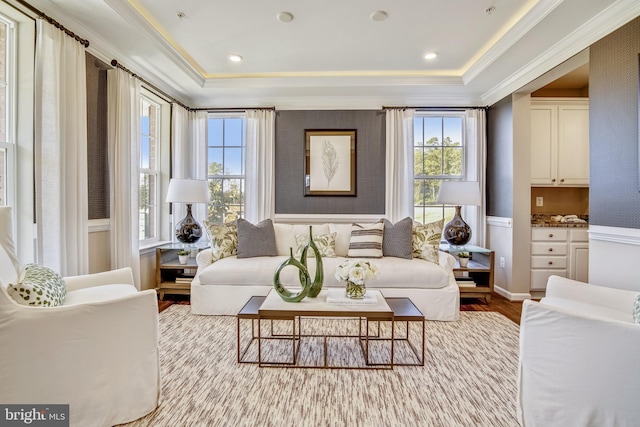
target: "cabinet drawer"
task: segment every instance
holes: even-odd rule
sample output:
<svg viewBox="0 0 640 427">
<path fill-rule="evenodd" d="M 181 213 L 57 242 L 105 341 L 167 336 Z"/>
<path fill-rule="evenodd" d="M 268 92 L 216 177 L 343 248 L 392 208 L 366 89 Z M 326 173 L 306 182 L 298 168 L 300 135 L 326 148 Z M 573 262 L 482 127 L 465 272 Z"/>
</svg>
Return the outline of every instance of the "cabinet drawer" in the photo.
<svg viewBox="0 0 640 427">
<path fill-rule="evenodd" d="M 542 269 L 538 270 L 531 270 L 531 290 L 546 290 L 546 287 L 549 276 L 554 275 L 563 277 L 567 277 L 567 270 L 560 270 L 562 269 L 555 270 Z"/>
<path fill-rule="evenodd" d="M 531 268 L 536 269 L 556 269 L 554 268 L 567 269 L 567 256 L 533 256 L 531 259 Z"/>
<path fill-rule="evenodd" d="M 567 244 L 563 242 L 564 243 L 542 242 L 532 242 L 531 245 L 531 255 L 567 255 Z"/>
<path fill-rule="evenodd" d="M 533 227 L 532 230 L 532 241 L 566 241 L 568 236 L 568 230 L 565 228 L 553 228 L 537 227 Z"/>
<path fill-rule="evenodd" d="M 571 230 L 570 235 L 570 240 L 573 242 L 588 242 L 588 229 L 584 228 L 580 228 L 582 229 L 577 229 Z"/>
</svg>

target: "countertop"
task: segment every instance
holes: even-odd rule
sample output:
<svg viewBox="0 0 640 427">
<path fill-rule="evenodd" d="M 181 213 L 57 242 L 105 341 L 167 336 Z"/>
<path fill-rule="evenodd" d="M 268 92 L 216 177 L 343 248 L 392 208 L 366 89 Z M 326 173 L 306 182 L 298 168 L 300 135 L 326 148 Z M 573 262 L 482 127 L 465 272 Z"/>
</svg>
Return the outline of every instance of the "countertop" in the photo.
<svg viewBox="0 0 640 427">
<path fill-rule="evenodd" d="M 567 215 L 535 214 L 531 214 L 531 227 L 552 227 L 575 228 L 588 228 L 588 215 L 578 215 L 579 219 L 585 222 L 573 222 L 567 218 Z"/>
</svg>

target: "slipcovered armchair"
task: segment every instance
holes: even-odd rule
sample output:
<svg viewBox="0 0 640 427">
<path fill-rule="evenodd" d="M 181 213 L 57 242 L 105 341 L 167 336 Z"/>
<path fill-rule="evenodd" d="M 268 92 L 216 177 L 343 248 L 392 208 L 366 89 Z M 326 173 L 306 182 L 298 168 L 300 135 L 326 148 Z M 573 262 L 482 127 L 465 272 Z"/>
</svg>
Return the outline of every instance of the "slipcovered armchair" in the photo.
<svg viewBox="0 0 640 427">
<path fill-rule="evenodd" d="M 18 280 L 20 268 L 13 246 L 10 208 L 0 206 L 0 403 L 5 404 L 69 404 L 70 426 L 110 426 L 139 418 L 154 410 L 158 405 L 160 394 L 158 339 L 158 310 L 156 293 L 152 290 L 140 292 L 135 288 L 131 272 L 128 268 L 102 273 L 66 278 L 67 295 L 63 305 L 52 307 L 27 306 L 17 303 L 6 288 Z"/>
<path fill-rule="evenodd" d="M 640 421 L 640 326 L 634 322 L 634 303 L 639 293 L 589 284 L 552 275 L 548 280 L 545 298 L 538 302 L 528 300 L 524 302 L 521 320 L 518 389 L 518 413 L 520 424 L 526 427 L 581 426 L 637 426 Z"/>
</svg>

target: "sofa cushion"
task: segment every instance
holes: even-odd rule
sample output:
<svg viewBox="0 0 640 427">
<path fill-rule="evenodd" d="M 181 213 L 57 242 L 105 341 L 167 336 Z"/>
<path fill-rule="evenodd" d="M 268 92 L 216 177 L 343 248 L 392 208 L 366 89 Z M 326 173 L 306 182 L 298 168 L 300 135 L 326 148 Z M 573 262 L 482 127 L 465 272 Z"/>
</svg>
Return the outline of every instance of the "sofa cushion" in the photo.
<svg viewBox="0 0 640 427">
<path fill-rule="evenodd" d="M 384 223 L 382 220 L 373 224 L 360 224 L 352 223 L 350 242 L 348 254 L 349 257 L 374 258 L 381 258 L 383 255 L 382 247 L 383 243 Z"/>
<path fill-rule="evenodd" d="M 277 256 L 277 251 L 273 224 L 270 219 L 266 219 L 255 225 L 241 218 L 237 220 L 238 234 L 238 243 L 237 258 L 249 258 L 263 256 Z"/>
<path fill-rule="evenodd" d="M 205 220 L 203 222 L 212 246 L 212 251 L 217 252 L 220 257 L 230 256 L 237 254 L 238 238 L 237 229 L 237 225 L 235 222 L 224 224 L 215 224 Z"/>
<path fill-rule="evenodd" d="M 273 224 L 276 242 L 277 255 L 288 256 L 292 247 L 295 253 L 297 246 L 295 236 L 298 234 L 303 234 L 308 236 L 309 232 L 309 225 L 299 224 L 290 224 L 277 223 Z M 312 235 L 318 235 L 327 234 L 331 232 L 328 224 L 317 224 L 312 226 Z"/>
<path fill-rule="evenodd" d="M 9 294 L 17 302 L 22 305 L 53 307 L 63 305 L 67 294 L 67 290 L 65 282 L 59 274 L 49 268 L 34 264 L 28 264 L 20 275 L 17 284 L 10 284 L 7 289 Z"/>
<path fill-rule="evenodd" d="M 403 259 L 392 257 L 383 257 L 374 261 L 380 272 L 376 280 L 366 285 L 370 288 L 385 289 L 440 289 L 449 285 L 452 279 L 450 271 L 436 264 L 419 259 Z M 273 277 L 277 268 L 288 257 L 284 256 L 270 257 L 257 257 L 250 260 L 239 260 L 235 255 L 220 260 L 199 271 L 198 280 L 201 285 L 254 286 L 268 286 L 273 287 Z M 332 287 L 339 287 L 344 289 L 345 283 L 335 278 L 335 269 L 349 258 L 342 257 L 334 258 L 323 258 L 324 281 L 323 288 Z M 291 267 L 282 269 L 280 277 L 282 284 L 289 288 L 294 288 L 299 285 L 298 269 Z M 308 268 L 312 278 L 315 274 L 315 263 L 309 263 Z"/>
<path fill-rule="evenodd" d="M 314 235 L 313 240 L 319 252 L 321 257 L 336 257 L 335 248 L 336 233 L 330 233 L 328 234 Z M 295 253 L 295 257 L 299 258 L 309 239 L 308 234 L 297 234 L 295 235 L 297 247 Z M 314 251 L 308 249 L 307 253 L 307 257 L 315 257 Z"/>
<path fill-rule="evenodd" d="M 412 238 L 413 220 L 409 217 L 404 219 L 393 224 L 389 221 L 385 219 L 384 224 L 383 251 L 383 256 L 388 256 L 408 259 L 412 258 L 413 245 L 412 244 Z"/>
<path fill-rule="evenodd" d="M 444 219 L 423 225 L 419 224 L 415 225 L 413 229 L 413 240 L 412 244 L 413 248 L 413 257 L 423 259 L 435 263 L 439 263 L 439 246 L 441 239 Z"/>
</svg>

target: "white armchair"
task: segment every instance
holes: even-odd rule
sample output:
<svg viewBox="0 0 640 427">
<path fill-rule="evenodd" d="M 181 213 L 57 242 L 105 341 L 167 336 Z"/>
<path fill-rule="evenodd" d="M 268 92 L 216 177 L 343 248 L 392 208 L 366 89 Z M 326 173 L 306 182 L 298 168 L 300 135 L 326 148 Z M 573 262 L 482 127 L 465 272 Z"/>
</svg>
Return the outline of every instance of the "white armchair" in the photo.
<svg viewBox="0 0 640 427">
<path fill-rule="evenodd" d="M 633 307 L 638 292 L 610 288 L 579 282 L 552 275 L 547 282 L 546 297 L 539 302 L 525 301 L 522 310 L 517 404 L 520 423 L 525 427 L 582 426 L 637 426 L 640 420 L 640 326 L 633 322 Z"/>
<path fill-rule="evenodd" d="M 0 401 L 4 404 L 70 404 L 70 426 L 110 426 L 134 420 L 148 414 L 158 406 L 160 395 L 160 383 L 158 341 L 158 308 L 156 294 L 153 290 L 138 292 L 134 285 L 131 270 L 127 268 L 103 273 L 65 278 L 68 291 L 64 305 L 56 307 L 32 307 L 18 304 L 7 292 L 7 285 L 17 280 L 19 264 L 16 258 L 11 235 L 10 208 L 0 207 Z"/>
</svg>

